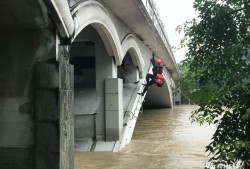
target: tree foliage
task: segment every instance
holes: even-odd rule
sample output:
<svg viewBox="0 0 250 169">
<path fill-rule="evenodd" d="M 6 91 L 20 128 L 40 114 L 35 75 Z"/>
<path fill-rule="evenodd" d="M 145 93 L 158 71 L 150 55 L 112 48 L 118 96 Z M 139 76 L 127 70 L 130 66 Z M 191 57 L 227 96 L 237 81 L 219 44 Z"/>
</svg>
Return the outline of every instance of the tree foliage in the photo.
<svg viewBox="0 0 250 169">
<path fill-rule="evenodd" d="M 189 50 L 187 54 L 187 59 L 181 63 L 181 74 L 182 78 L 181 85 L 181 89 L 184 95 L 189 97 L 192 102 L 199 105 L 199 109 L 193 112 L 191 117 L 195 121 L 202 123 L 206 121 L 212 122 L 218 126 L 213 136 L 212 141 L 207 147 L 207 151 L 212 155 L 210 160 L 216 163 L 234 164 L 240 161 L 241 168 L 250 169 L 250 53 L 250 0 L 195 0 L 194 7 L 199 13 L 198 17 L 178 28 L 179 31 L 184 31 L 185 37 L 182 42 L 182 45 L 187 46 Z"/>
</svg>

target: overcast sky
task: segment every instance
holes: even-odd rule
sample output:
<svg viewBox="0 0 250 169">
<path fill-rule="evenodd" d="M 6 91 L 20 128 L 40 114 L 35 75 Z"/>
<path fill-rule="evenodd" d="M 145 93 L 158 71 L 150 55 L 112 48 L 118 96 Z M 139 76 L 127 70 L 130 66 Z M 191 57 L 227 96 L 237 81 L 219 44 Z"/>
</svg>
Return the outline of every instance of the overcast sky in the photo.
<svg viewBox="0 0 250 169">
<path fill-rule="evenodd" d="M 169 39 L 171 46 L 180 47 L 180 40 L 182 39 L 183 35 L 181 35 L 175 31 L 175 30 L 177 26 L 182 24 L 186 21 L 189 21 L 194 18 L 197 14 L 193 8 L 193 4 L 194 0 L 155 0 L 158 10 L 163 21 L 166 29 L 167 35 Z M 184 56 L 187 51 L 187 49 L 182 49 L 175 52 L 174 53 L 175 58 L 177 63 L 178 63 L 184 59 Z"/>
</svg>

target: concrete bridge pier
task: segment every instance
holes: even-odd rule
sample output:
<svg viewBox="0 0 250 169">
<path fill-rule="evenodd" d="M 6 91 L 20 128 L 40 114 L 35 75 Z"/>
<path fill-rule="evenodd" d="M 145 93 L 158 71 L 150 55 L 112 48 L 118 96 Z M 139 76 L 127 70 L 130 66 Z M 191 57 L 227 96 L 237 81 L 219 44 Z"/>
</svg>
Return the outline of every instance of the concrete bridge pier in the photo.
<svg viewBox="0 0 250 169">
<path fill-rule="evenodd" d="M 58 62 L 54 61 L 52 63 L 42 62 L 36 63 L 35 68 L 36 72 L 35 73 L 35 82 L 34 97 L 35 95 L 34 104 L 33 110 L 34 108 L 34 136 L 35 146 L 34 155 L 35 159 L 34 164 L 35 168 L 40 169 L 52 167 L 55 168 L 59 168 L 59 147 L 60 143 L 59 138 L 60 134 L 59 133 L 59 107 L 58 103 L 59 97 L 59 92 L 58 90 L 59 86 L 58 82 L 59 78 Z M 20 132 L 19 134 L 21 135 L 24 133 Z M 54 163 L 54 161 L 58 161 L 58 163 Z M 27 167 L 26 163 L 23 165 Z M 22 127 L 22 125 L 18 127 Z"/>
<path fill-rule="evenodd" d="M 106 135 L 105 140 L 108 141 L 117 141 L 121 140 L 122 136 L 123 122 L 123 84 L 122 79 L 116 78 L 108 78 L 106 79 L 105 80 L 105 131 Z"/>
<path fill-rule="evenodd" d="M 74 66 L 69 63 L 70 57 L 69 50 L 69 46 L 65 45 L 60 45 L 59 48 L 58 58 L 59 66 L 59 146 L 59 157 L 60 164 L 59 168 L 62 169 L 73 169 L 74 167 Z"/>
</svg>

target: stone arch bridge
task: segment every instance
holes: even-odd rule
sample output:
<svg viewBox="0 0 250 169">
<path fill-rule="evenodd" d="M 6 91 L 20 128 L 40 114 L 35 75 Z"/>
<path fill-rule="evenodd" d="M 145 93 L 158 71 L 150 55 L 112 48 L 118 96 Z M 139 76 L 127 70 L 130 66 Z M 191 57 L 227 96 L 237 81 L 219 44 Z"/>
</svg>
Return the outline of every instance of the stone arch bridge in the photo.
<svg viewBox="0 0 250 169">
<path fill-rule="evenodd" d="M 149 0 L 30 0 L 16 1 L 11 0 L 0 2 L 0 90 L 0 168 L 37 169 L 66 169 L 73 168 L 74 149 L 78 151 L 118 151 L 130 142 L 138 115 L 142 106 L 160 108 L 173 106 L 173 95 L 172 91 L 179 80 L 179 73 L 166 35 L 164 31 L 153 1 Z M 153 52 L 164 61 L 164 77 L 166 82 L 162 88 L 152 86 L 144 98 L 136 94 L 142 90 L 146 74 L 150 72 L 152 67 L 150 60 Z"/>
</svg>

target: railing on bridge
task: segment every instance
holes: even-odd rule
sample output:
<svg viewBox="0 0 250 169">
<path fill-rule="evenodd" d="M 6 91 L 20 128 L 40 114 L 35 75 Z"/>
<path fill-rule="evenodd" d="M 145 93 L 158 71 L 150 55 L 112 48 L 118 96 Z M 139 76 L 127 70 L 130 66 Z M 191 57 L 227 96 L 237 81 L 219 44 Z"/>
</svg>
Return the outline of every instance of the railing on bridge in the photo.
<svg viewBox="0 0 250 169">
<path fill-rule="evenodd" d="M 158 33 L 167 49 L 168 50 L 173 63 L 175 66 L 176 67 L 177 67 L 175 61 L 171 47 L 169 43 L 169 40 L 165 31 L 165 29 L 163 25 L 163 23 L 161 19 L 155 4 L 154 0 L 140 0 L 143 2 L 144 6 L 148 13 Z M 168 71 L 169 78 L 170 77 L 172 77 Z M 173 79 L 170 80 L 173 81 Z"/>
<path fill-rule="evenodd" d="M 174 60 L 175 60 L 173 56 L 173 54 L 172 50 L 170 46 L 168 37 L 165 31 L 164 25 L 160 17 L 160 13 L 159 15 L 157 8 L 156 10 L 156 6 L 154 0 L 141 0 L 143 3 L 147 11 L 153 22 L 155 27 L 158 32 L 158 33 L 162 39 L 166 47 L 169 49 L 171 58 Z"/>
</svg>

